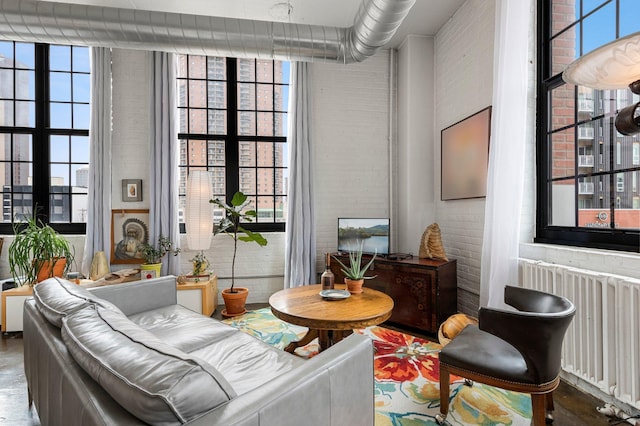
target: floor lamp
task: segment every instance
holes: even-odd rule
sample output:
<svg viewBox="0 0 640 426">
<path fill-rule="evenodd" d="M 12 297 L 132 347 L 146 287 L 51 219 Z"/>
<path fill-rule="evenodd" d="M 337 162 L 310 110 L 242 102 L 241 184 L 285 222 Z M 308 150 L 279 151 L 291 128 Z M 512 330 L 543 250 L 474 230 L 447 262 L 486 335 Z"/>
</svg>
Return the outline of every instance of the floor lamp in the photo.
<svg viewBox="0 0 640 426">
<path fill-rule="evenodd" d="M 197 280 L 202 276 L 207 276 L 206 270 L 208 266 L 208 261 L 204 255 L 204 250 L 209 249 L 213 230 L 213 205 L 209 202 L 212 197 L 212 188 L 211 177 L 208 171 L 202 170 L 191 170 L 188 176 L 185 209 L 185 222 L 187 241 L 187 245 L 190 250 L 198 250 L 201 252 L 191 259 L 193 266 L 193 270 L 191 275 Z"/>
</svg>

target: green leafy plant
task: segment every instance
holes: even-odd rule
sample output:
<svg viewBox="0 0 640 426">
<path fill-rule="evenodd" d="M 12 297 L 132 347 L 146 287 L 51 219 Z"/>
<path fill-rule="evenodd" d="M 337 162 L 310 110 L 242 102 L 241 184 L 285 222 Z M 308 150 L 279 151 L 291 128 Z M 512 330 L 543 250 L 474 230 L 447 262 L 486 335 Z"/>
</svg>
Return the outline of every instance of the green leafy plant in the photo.
<svg viewBox="0 0 640 426">
<path fill-rule="evenodd" d="M 48 262 L 49 276 L 53 276 L 53 270 L 56 259 L 66 258 L 64 273 L 68 272 L 74 260 L 73 248 L 65 238 L 48 225 L 36 219 L 35 215 L 28 218 L 26 222 L 16 223 L 13 228 L 15 237 L 10 246 L 8 252 L 10 271 L 15 282 L 22 284 L 32 284 L 37 281 L 38 273 Z"/>
<path fill-rule="evenodd" d="M 211 203 L 224 210 L 224 214 L 215 228 L 214 235 L 223 233 L 231 237 L 234 241 L 231 280 L 231 285 L 229 292 L 234 292 L 235 276 L 235 265 L 238 241 L 250 242 L 254 242 L 261 246 L 267 246 L 267 240 L 258 232 L 251 231 L 241 226 L 241 222 L 251 222 L 256 218 L 257 214 L 255 210 L 246 208 L 251 204 L 247 196 L 241 192 L 236 192 L 233 197 L 230 205 L 218 199 L 210 200 Z"/>
<path fill-rule="evenodd" d="M 175 256 L 179 254 L 181 250 L 180 248 L 173 249 L 173 242 L 161 234 L 158 238 L 157 245 L 155 246 L 147 243 L 141 245 L 138 249 L 138 251 L 142 256 L 146 264 L 153 264 L 160 263 L 162 258 L 167 254 L 170 253 Z"/>
<path fill-rule="evenodd" d="M 335 256 L 331 256 L 341 265 L 341 270 L 345 275 L 345 277 L 352 280 L 368 279 L 372 279 L 378 276 L 371 276 L 369 277 L 363 276 L 372 265 L 376 257 L 377 253 L 376 251 L 368 263 L 362 266 L 363 242 L 361 242 L 357 250 L 353 250 L 349 252 L 349 266 L 346 265 L 339 259 Z"/>
<path fill-rule="evenodd" d="M 202 251 L 194 256 L 191 260 L 193 268 L 192 275 L 197 276 L 204 275 L 209 264 L 208 260 Z"/>
</svg>

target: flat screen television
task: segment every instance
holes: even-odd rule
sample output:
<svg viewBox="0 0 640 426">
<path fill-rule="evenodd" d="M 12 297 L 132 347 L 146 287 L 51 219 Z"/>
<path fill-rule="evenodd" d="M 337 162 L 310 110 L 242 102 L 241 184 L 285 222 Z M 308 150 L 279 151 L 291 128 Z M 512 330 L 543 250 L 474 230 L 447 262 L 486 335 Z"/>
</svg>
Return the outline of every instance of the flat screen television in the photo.
<svg viewBox="0 0 640 426">
<path fill-rule="evenodd" d="M 390 218 L 338 218 L 338 252 L 348 252 L 356 250 L 362 242 L 363 248 L 363 253 L 377 253 L 378 255 L 385 256 L 389 254 L 390 238 L 389 230 L 390 222 Z"/>
</svg>

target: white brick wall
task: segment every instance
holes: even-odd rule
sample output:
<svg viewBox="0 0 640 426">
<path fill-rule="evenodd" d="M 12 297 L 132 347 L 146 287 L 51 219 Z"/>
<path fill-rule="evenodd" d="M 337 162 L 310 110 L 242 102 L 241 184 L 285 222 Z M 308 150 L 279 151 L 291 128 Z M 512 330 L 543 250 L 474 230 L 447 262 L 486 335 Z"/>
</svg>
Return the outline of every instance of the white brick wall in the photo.
<svg viewBox="0 0 640 426">
<path fill-rule="evenodd" d="M 283 288 L 285 241 L 285 233 L 263 233 L 268 242 L 267 246 L 261 247 L 255 243 L 239 242 L 236 260 L 235 285 L 249 288 L 249 296 L 246 303 L 266 303 L 270 295 Z M 218 277 L 218 287 L 219 291 L 231 285 L 231 270 L 233 250 L 233 240 L 225 235 L 217 235 L 212 240 L 210 249 L 205 252 L 213 271 Z M 191 259 L 196 252 L 184 249 L 180 256 L 181 271 L 186 274 L 192 270 Z M 184 234 L 181 239 L 181 247 L 187 247 Z M 224 303 L 219 293 L 219 302 Z"/>
<path fill-rule="evenodd" d="M 441 144 L 440 131 L 492 104 L 493 47 L 495 4 L 494 0 L 467 0 L 436 36 L 436 48 L 435 144 L 436 219 L 442 231 L 443 243 L 449 256 L 458 260 L 458 309 L 464 312 L 474 313 L 478 305 L 480 282 L 480 263 L 484 218 L 485 199 L 440 201 L 441 167 L 440 169 Z"/>
<path fill-rule="evenodd" d="M 112 96 L 113 114 L 112 149 L 112 209 L 149 209 L 149 203 L 149 143 L 150 139 L 149 82 L 149 62 L 147 52 L 118 49 L 113 49 L 112 58 L 112 73 L 113 83 Z M 122 202 L 121 191 L 121 179 L 143 179 L 143 202 Z"/>
<path fill-rule="evenodd" d="M 389 122 L 389 75 L 388 52 L 384 51 L 362 63 L 345 65 L 315 63 L 311 65 L 312 120 L 311 124 L 315 162 L 317 265 L 319 272 L 323 264 L 322 253 L 337 250 L 337 217 L 387 217 L 389 213 L 389 165 L 388 144 Z"/>
<path fill-rule="evenodd" d="M 433 37 L 410 36 L 403 42 L 398 53 L 398 73 L 397 80 L 398 92 L 397 159 L 394 165 L 396 172 L 394 204 L 397 208 L 397 215 L 392 217 L 392 225 L 396 226 L 397 245 L 394 252 L 417 254 L 422 233 L 435 220 L 434 169 L 435 160 L 434 149 L 434 95 L 435 91 L 434 42 Z"/>
</svg>

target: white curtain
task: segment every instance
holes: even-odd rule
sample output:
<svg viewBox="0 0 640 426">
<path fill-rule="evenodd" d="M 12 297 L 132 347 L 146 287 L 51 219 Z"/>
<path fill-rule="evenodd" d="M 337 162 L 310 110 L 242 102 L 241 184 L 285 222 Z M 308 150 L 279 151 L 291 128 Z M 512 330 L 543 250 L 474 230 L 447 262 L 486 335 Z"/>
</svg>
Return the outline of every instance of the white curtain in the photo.
<svg viewBox="0 0 640 426">
<path fill-rule="evenodd" d="M 315 264 L 316 253 L 315 220 L 313 194 L 313 172 L 312 149 L 310 133 L 309 65 L 305 62 L 291 62 L 291 82 L 290 89 L 288 143 L 290 152 L 289 173 L 288 210 L 287 214 L 285 268 L 284 287 L 288 288 L 311 284 L 317 282 Z"/>
<path fill-rule="evenodd" d="M 82 273 L 88 278 L 93 257 L 96 251 L 104 251 L 108 261 L 110 256 L 111 188 L 111 93 L 111 48 L 91 47 L 90 52 L 91 61 L 90 114 L 90 126 L 89 141 L 90 145 L 89 164 L 90 162 L 88 185 L 86 238 L 81 268 Z"/>
<path fill-rule="evenodd" d="M 525 149 L 527 122 L 527 101 L 529 37 L 530 0 L 496 0 L 496 23 L 494 49 L 493 99 L 490 150 L 481 270 L 480 305 L 504 308 L 503 296 L 505 285 L 517 285 L 518 277 L 517 266 L 521 209 L 523 192 Z"/>
<path fill-rule="evenodd" d="M 174 55 L 166 52 L 149 52 L 152 72 L 150 95 L 151 121 L 150 164 L 150 214 L 149 223 L 150 243 L 156 244 L 158 237 L 162 235 L 168 238 L 174 243 L 174 247 L 179 247 L 179 231 L 178 216 L 179 200 L 178 195 L 179 173 L 178 160 L 176 88 L 176 75 Z M 162 261 L 162 274 L 180 275 L 180 263 L 179 258 L 169 254 Z"/>
</svg>

